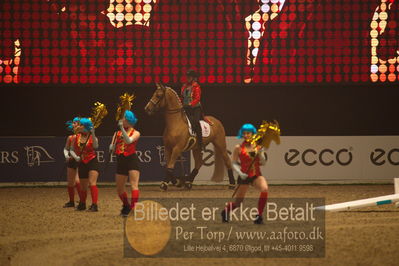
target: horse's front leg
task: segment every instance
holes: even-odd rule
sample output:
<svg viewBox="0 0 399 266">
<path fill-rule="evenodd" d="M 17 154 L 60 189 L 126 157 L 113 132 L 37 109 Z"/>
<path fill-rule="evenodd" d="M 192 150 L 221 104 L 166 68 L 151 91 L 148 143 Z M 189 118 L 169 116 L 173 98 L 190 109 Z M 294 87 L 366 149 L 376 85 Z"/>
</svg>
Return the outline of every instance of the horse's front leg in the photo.
<svg viewBox="0 0 399 266">
<path fill-rule="evenodd" d="M 168 187 L 168 183 L 171 182 L 174 184 L 176 183 L 176 179 L 173 174 L 174 170 L 175 163 L 178 157 L 182 153 L 181 148 L 180 148 L 176 146 L 172 149 L 168 148 L 165 146 L 166 166 L 166 170 L 165 177 L 160 186 L 162 190 L 166 191 Z"/>
</svg>

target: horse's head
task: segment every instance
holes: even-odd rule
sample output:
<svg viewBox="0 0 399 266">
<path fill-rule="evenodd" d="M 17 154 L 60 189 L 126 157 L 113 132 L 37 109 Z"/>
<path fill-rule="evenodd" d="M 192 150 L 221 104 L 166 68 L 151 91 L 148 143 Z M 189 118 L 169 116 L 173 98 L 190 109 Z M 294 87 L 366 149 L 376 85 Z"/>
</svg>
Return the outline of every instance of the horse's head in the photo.
<svg viewBox="0 0 399 266">
<path fill-rule="evenodd" d="M 159 83 L 155 83 L 157 88 L 153 94 L 151 98 L 147 104 L 144 109 L 148 115 L 151 115 L 163 108 L 164 108 L 166 103 L 165 99 L 166 91 L 166 87 L 163 85 Z"/>
</svg>

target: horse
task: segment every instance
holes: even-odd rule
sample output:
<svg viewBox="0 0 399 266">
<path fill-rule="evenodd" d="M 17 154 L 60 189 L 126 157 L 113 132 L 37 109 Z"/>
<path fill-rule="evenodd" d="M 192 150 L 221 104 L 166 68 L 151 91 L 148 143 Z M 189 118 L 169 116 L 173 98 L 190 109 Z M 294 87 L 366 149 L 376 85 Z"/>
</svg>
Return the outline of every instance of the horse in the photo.
<svg viewBox="0 0 399 266">
<path fill-rule="evenodd" d="M 180 98 L 174 90 L 161 84 L 157 83 L 156 86 L 157 87 L 151 98 L 144 108 L 146 113 L 150 115 L 162 110 L 165 118 L 165 127 L 163 135 L 163 142 L 165 147 L 166 167 L 166 174 L 160 186 L 162 190 L 167 191 L 169 182 L 176 185 L 177 181 L 173 174 L 173 172 L 177 158 L 184 152 L 192 149 L 195 165 L 189 176 L 180 179 L 180 185 L 184 185 L 187 189 L 192 189 L 192 184 L 199 170 L 203 163 L 202 152 L 202 148 L 199 147 L 195 137 L 191 136 L 189 132 L 188 118 L 185 114 Z M 211 180 L 215 182 L 219 182 L 223 181 L 225 166 L 228 169 L 229 187 L 233 189 L 235 185 L 235 181 L 233 173 L 231 160 L 227 152 L 225 130 L 221 122 L 213 116 L 205 116 L 205 120 L 209 121 L 211 130 L 209 136 L 203 138 L 203 145 L 205 146 L 210 143 L 214 144 L 215 156 L 215 160 L 214 171 Z"/>
</svg>

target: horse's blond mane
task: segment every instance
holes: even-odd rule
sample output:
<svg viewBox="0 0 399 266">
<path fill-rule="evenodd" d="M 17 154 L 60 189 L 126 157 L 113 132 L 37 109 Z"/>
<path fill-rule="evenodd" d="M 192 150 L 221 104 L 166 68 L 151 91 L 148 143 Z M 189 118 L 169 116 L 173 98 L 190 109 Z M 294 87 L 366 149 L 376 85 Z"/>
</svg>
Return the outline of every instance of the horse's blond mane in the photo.
<svg viewBox="0 0 399 266">
<path fill-rule="evenodd" d="M 173 92 L 175 96 L 178 100 L 179 105 L 181 108 L 182 104 L 180 98 L 175 90 L 170 87 L 167 87 L 165 88 Z"/>
</svg>

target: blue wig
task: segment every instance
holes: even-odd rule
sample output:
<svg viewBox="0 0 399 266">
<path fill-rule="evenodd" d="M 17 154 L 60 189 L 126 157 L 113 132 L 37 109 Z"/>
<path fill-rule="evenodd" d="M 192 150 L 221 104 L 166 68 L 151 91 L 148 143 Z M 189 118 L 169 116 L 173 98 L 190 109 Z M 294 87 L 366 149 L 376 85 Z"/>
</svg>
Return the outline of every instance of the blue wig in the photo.
<svg viewBox="0 0 399 266">
<path fill-rule="evenodd" d="M 136 124 L 138 120 L 135 115 L 132 111 L 126 110 L 124 116 L 128 123 L 132 126 L 134 126 Z"/>
<path fill-rule="evenodd" d="M 256 134 L 257 132 L 256 128 L 251 124 L 249 123 L 245 124 L 240 128 L 240 129 L 238 133 L 237 138 L 243 138 L 243 132 L 253 132 L 251 133 Z"/>
<path fill-rule="evenodd" d="M 81 119 L 80 117 L 76 117 L 72 120 L 70 120 L 66 122 L 67 129 L 70 131 L 73 131 L 73 123 L 80 123 L 80 119 Z"/>
<path fill-rule="evenodd" d="M 80 120 L 80 124 L 84 126 L 84 130 L 85 132 L 89 132 L 93 127 L 93 125 L 92 121 L 88 118 L 81 118 Z"/>
</svg>

